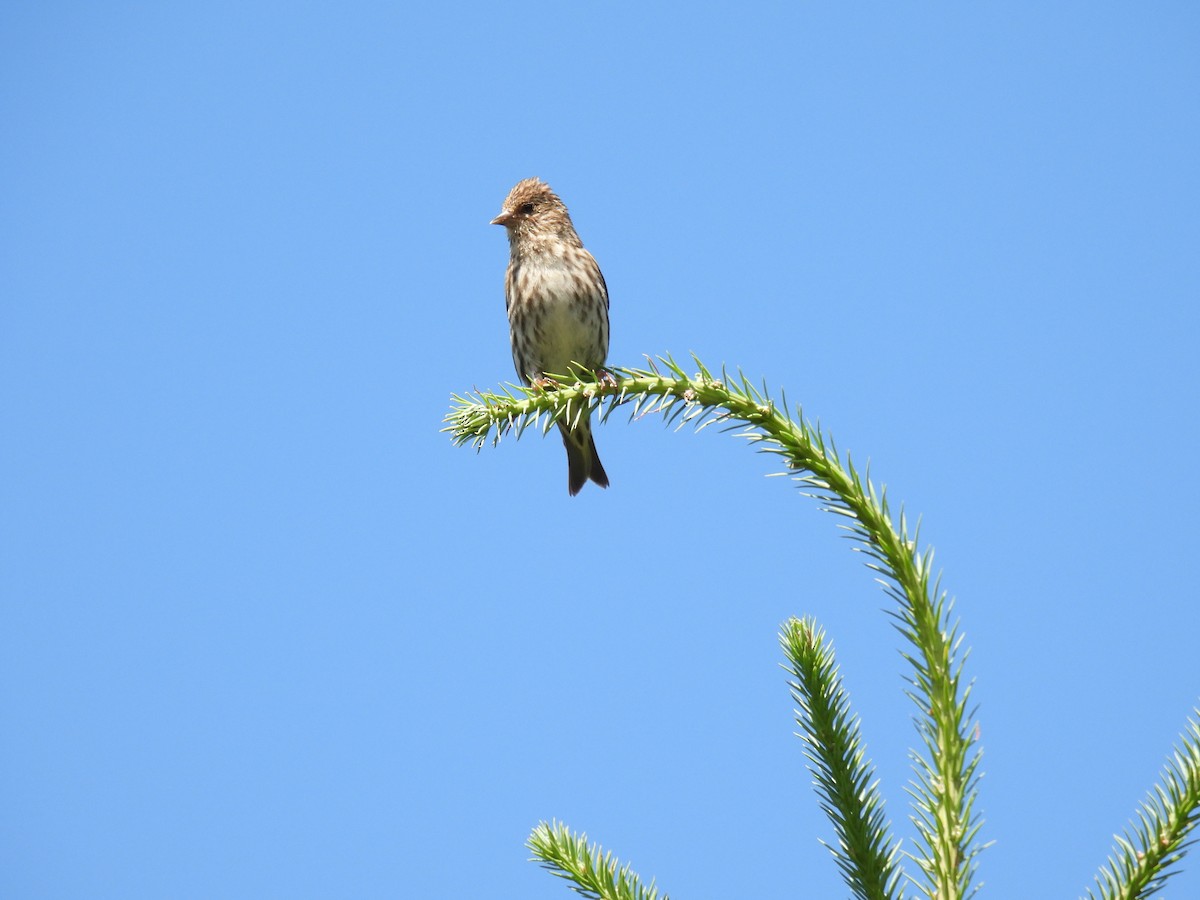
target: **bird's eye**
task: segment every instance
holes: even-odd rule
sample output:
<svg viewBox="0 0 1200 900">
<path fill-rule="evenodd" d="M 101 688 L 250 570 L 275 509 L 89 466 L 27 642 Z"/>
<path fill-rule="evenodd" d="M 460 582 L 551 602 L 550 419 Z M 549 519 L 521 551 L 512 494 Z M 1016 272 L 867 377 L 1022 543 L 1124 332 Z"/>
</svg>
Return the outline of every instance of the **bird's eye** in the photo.
<svg viewBox="0 0 1200 900">
<path fill-rule="evenodd" d="M 528 202 L 521 205 L 519 209 L 519 212 L 524 215 L 529 215 L 533 213 L 534 209 L 534 205 L 532 202 Z"/>
</svg>

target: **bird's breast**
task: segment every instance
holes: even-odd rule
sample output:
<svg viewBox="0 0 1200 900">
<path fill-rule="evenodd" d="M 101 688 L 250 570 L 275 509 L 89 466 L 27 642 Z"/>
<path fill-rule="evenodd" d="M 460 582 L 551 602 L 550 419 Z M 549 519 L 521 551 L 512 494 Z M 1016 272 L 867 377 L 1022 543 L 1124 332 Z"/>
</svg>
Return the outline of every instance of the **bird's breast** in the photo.
<svg viewBox="0 0 1200 900">
<path fill-rule="evenodd" d="M 509 307 L 514 343 L 520 339 L 524 346 L 527 364 L 538 373 L 567 374 L 572 362 L 578 362 L 594 369 L 602 366 L 607 352 L 607 320 L 607 311 L 596 295 L 596 287 L 587 279 L 588 269 L 577 264 L 569 265 L 560 258 L 525 259 L 515 268 Z"/>
</svg>

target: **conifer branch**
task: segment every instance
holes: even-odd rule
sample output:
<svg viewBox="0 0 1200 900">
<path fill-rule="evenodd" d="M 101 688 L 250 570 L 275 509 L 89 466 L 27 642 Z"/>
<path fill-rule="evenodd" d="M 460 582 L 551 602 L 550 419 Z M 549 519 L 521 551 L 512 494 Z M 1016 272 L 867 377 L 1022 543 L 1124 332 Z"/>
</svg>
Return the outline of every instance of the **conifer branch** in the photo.
<svg viewBox="0 0 1200 900">
<path fill-rule="evenodd" d="M 889 900 L 901 897 L 900 884 L 903 874 L 899 864 L 900 846 L 890 833 L 872 764 L 866 761 L 857 718 L 851 713 L 849 698 L 843 687 L 831 644 L 813 620 L 792 618 L 784 626 L 780 638 L 794 680 L 789 683 L 793 698 L 799 707 L 797 719 L 823 810 L 834 825 L 838 843 L 827 845 L 853 895 L 860 900 Z"/>
<path fill-rule="evenodd" d="M 1131 822 L 1123 836 L 1118 836 L 1107 866 L 1102 868 L 1095 879 L 1098 893 L 1088 890 L 1090 900 L 1140 900 L 1151 896 L 1163 888 L 1170 877 L 1178 872 L 1177 866 L 1195 840 L 1191 835 L 1200 822 L 1200 708 L 1197 708 L 1180 737 L 1180 744 L 1165 765 L 1161 779 L 1138 809 L 1136 822 Z"/>
<path fill-rule="evenodd" d="M 694 357 L 699 373 L 689 376 L 673 359 L 661 357 L 646 369 L 613 368 L 610 377 L 586 382 L 563 376 L 555 389 L 514 387 L 453 397 L 445 428 L 456 444 L 481 446 L 534 426 L 546 433 L 559 421 L 571 421 L 597 411 L 604 422 L 619 408 L 629 408 L 631 420 L 659 413 L 678 428 L 719 425 L 754 443 L 760 452 L 776 454 L 803 491 L 836 516 L 896 605 L 891 614 L 910 648 L 902 654 L 911 666 L 908 695 L 916 705 L 921 747 L 912 752 L 915 776 L 910 788 L 918 839 L 914 859 L 923 877 L 911 881 L 927 897 L 950 900 L 973 894 L 981 824 L 975 811 L 980 763 L 969 684 L 962 683 L 966 652 L 950 600 L 933 571 L 933 550 L 918 547 L 919 525 L 911 533 L 903 507 L 893 516 L 885 490 L 854 469 L 848 453 L 843 462 L 832 440 L 782 398 L 779 404 L 741 375 L 716 377 Z M 860 897 L 892 897 L 899 889 L 900 869 L 870 765 L 864 761 L 858 731 L 825 638 L 812 622 L 790 621 L 781 636 L 796 679 L 792 684 L 823 807 L 834 821 L 839 843 L 833 852 L 850 888 Z M 1098 897 L 1111 900 L 1149 897 L 1163 887 L 1186 852 L 1200 816 L 1200 724 L 1190 719 L 1179 746 L 1134 822 L 1096 878 Z M 658 900 L 655 887 L 643 888 L 634 873 L 562 825 L 542 823 L 532 834 L 528 844 L 542 863 L 587 897 Z"/>
<path fill-rule="evenodd" d="M 831 438 L 803 419 L 799 408 L 792 414 L 784 398 L 779 404 L 740 373 L 733 379 L 723 370 L 719 379 L 693 356 L 699 372 L 691 377 L 670 357 L 661 357 L 646 369 L 613 368 L 615 378 L 586 382 L 561 379 L 557 390 L 514 388 L 501 394 L 478 391 L 468 397 L 454 396 L 446 427 L 455 443 L 481 446 L 533 426 L 547 432 L 558 420 L 597 411 L 604 422 L 620 407 L 631 407 L 631 419 L 660 413 L 668 424 L 692 424 L 699 430 L 717 423 L 755 444 L 759 451 L 778 455 L 804 492 L 842 520 L 840 524 L 856 542 L 890 596 L 897 600 L 896 625 L 913 647 L 905 656 L 913 667 L 909 695 L 918 706 L 917 726 L 925 749 L 913 752 L 916 777 L 911 786 L 919 845 L 913 857 L 925 878 L 914 883 L 929 897 L 948 900 L 968 895 L 977 863 L 979 823 L 975 815 L 979 756 L 961 677 L 964 658 L 957 622 L 951 620 L 951 603 L 932 574 L 933 550 L 920 551 L 902 509 L 894 522 L 885 489 L 858 473 L 847 455 L 843 463 Z"/>
<path fill-rule="evenodd" d="M 668 900 L 667 894 L 660 895 L 654 884 L 643 886 L 629 864 L 622 867 L 611 852 L 607 853 L 596 843 L 589 844 L 586 834 L 574 835 L 564 824 L 542 822 L 533 830 L 526 845 L 534 854 L 534 859 L 555 875 L 571 882 L 573 891 L 591 900 Z"/>
</svg>

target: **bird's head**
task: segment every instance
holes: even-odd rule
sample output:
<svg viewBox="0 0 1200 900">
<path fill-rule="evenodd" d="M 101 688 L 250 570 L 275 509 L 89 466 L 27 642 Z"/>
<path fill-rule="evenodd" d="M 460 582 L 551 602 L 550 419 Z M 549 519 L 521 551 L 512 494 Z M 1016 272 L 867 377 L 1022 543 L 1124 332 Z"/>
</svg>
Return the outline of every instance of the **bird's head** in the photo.
<svg viewBox="0 0 1200 900">
<path fill-rule="evenodd" d="M 533 238 L 553 236 L 577 240 L 566 206 L 547 184 L 535 177 L 518 182 L 512 189 L 505 200 L 500 213 L 490 224 L 504 225 L 511 238 L 529 237 Z"/>
</svg>

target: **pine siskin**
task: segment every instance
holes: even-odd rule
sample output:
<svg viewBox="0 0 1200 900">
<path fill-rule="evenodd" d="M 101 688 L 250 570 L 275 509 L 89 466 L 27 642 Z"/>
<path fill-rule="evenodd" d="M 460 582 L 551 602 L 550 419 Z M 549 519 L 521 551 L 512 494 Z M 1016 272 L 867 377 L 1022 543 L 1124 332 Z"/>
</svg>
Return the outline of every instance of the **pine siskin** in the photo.
<svg viewBox="0 0 1200 900">
<path fill-rule="evenodd" d="M 582 244 L 564 204 L 548 185 L 533 177 L 514 185 L 493 223 L 506 227 L 511 247 L 505 285 L 512 351 L 517 372 L 524 384 L 543 384 L 548 373 L 566 375 L 581 367 L 594 372 L 603 369 L 609 342 L 608 291 L 597 262 Z M 596 451 L 589 418 L 583 418 L 573 427 L 559 423 L 568 458 L 570 495 L 576 495 L 589 478 L 603 488 L 610 483 Z"/>
</svg>

